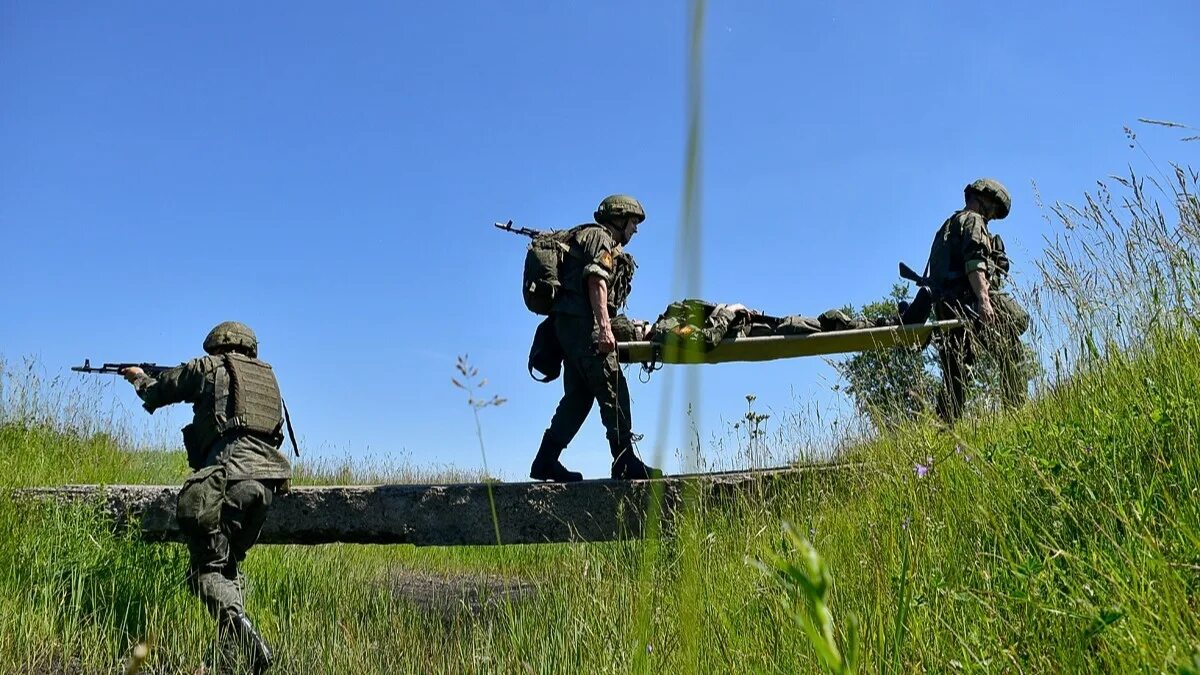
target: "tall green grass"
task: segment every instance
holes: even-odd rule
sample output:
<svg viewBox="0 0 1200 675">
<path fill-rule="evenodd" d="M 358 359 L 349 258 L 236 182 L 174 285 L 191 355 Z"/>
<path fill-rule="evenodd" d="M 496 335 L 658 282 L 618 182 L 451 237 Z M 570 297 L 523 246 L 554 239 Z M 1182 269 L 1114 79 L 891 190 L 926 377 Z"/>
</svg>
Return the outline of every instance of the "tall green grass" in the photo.
<svg viewBox="0 0 1200 675">
<path fill-rule="evenodd" d="M 246 561 L 248 609 L 278 653 L 278 672 L 516 672 L 550 673 L 703 672 L 1196 672 L 1200 659 L 1200 418 L 1197 248 L 1200 236 L 1196 173 L 1175 167 L 1152 182 L 1133 176 L 1113 180 L 1078 207 L 1054 205 L 1046 213 L 1061 226 L 1042 259 L 1043 280 L 1027 296 L 1042 321 L 1039 346 L 1048 367 L 1035 399 L 1024 409 L 969 418 L 950 432 L 926 417 L 845 447 L 857 467 L 840 473 L 798 473 L 791 487 L 734 502 L 691 502 L 666 536 L 639 542 L 441 549 L 349 545 L 258 547 Z M 150 646 L 147 668 L 154 673 L 194 672 L 215 638 L 212 622 L 181 584 L 186 559 L 182 546 L 141 544 L 134 535 L 112 535 L 95 509 L 18 506 L 6 494 L 14 487 L 68 483 L 174 483 L 186 473 L 181 453 L 137 450 L 90 399 L 63 383 L 44 381 L 26 364 L 0 367 L 0 635 L 0 672 L 113 672 L 140 641 Z M 433 604 L 410 593 L 412 579 L 432 575 L 493 591 L 497 577 L 532 582 L 532 594 L 480 604 L 448 600 Z M 410 467 L 301 466 L 305 483 L 433 479 Z M 732 454 L 762 458 L 768 429 L 751 407 Z M 693 146 L 689 184 L 699 175 Z"/>
<path fill-rule="evenodd" d="M 627 672 L 639 665 L 652 672 L 815 672 L 821 667 L 796 610 L 803 601 L 752 562 L 800 558 L 780 526 L 786 520 L 819 551 L 833 578 L 828 594 L 834 639 L 845 645 L 850 617 L 858 619 L 861 669 L 867 672 L 927 671 L 1124 672 L 1173 669 L 1200 647 L 1196 604 L 1200 581 L 1200 507 L 1197 503 L 1200 345 L 1195 333 L 1156 333 L 1137 354 L 1112 354 L 1013 416 L 965 425 L 954 435 L 920 423 L 854 451 L 868 466 L 850 474 L 800 476 L 792 490 L 734 504 L 694 504 L 645 568 L 645 543 L 442 549 L 367 546 L 259 547 L 247 561 L 249 608 L 278 650 L 282 672 Z M 88 508 L 27 510 L 2 500 L 0 559 L 0 671 L 110 672 L 141 639 L 151 643 L 149 666 L 157 672 L 191 672 L 214 636 L 208 617 L 180 585 L 186 555 L 179 545 L 149 545 L 111 534 Z M 8 424 L 2 430 L 6 483 L 130 482 L 129 474 L 157 484 L 176 472 L 172 455 L 121 451 L 109 441 Z M 538 585 L 533 596 L 473 612 L 453 604 L 433 609 L 395 593 L 397 581 L 416 571 L 468 580 L 486 575 L 526 579 Z M 47 465 L 47 454 L 75 459 Z M 698 571 L 680 564 L 688 559 L 702 561 Z M 639 608 L 649 608 L 645 627 L 638 622 Z"/>
</svg>

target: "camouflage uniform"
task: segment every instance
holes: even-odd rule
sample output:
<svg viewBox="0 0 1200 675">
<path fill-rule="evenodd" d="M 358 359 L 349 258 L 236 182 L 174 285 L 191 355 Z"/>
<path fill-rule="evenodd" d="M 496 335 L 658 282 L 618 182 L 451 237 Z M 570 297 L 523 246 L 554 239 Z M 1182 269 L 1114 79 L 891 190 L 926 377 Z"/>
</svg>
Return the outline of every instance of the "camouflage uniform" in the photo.
<svg viewBox="0 0 1200 675">
<path fill-rule="evenodd" d="M 614 458 L 632 446 L 631 419 L 628 385 L 615 353 L 599 354 L 596 349 L 598 330 L 586 287 L 587 277 L 596 276 L 609 283 L 609 313 L 612 318 L 626 301 L 635 263 L 602 225 L 597 225 L 580 230 L 571 245 L 572 250 L 563 263 L 563 286 L 552 313 L 555 332 L 564 353 L 563 394 L 545 436 L 546 442 L 560 449 L 569 445 L 585 421 L 594 402 L 598 403 L 610 449 Z"/>
<path fill-rule="evenodd" d="M 589 282 L 594 278 L 602 280 L 607 288 L 607 312 L 614 339 L 626 340 L 632 337 L 633 324 L 616 314 L 627 302 L 636 265 L 631 256 L 623 251 L 617 237 L 627 242 L 645 217 L 641 204 L 634 198 L 624 195 L 611 195 L 603 200 L 594 215 L 595 222 L 572 229 L 567 252 L 559 265 L 558 276 L 561 284 L 550 311 L 550 321 L 562 355 L 564 394 L 544 435 L 530 472 L 530 478 L 563 482 L 582 480 L 582 474 L 567 470 L 558 459 L 582 426 L 594 402 L 598 403 L 613 461 L 611 477 L 625 479 L 640 479 L 661 476 L 661 472 L 644 464 L 636 454 L 631 426 L 629 389 L 615 351 L 602 355 L 598 349 L 601 333 L 598 312 L 594 310 L 589 293 Z"/>
<path fill-rule="evenodd" d="M 291 472 L 290 461 L 279 451 L 283 441 L 281 407 L 277 384 L 269 365 L 242 353 L 211 353 L 151 377 L 143 375 L 132 382 L 148 413 L 171 404 L 185 402 L 193 404 L 194 420 L 183 431 L 192 473 L 185 481 L 179 495 L 177 518 L 191 555 L 186 586 L 199 596 L 216 620 L 222 636 L 262 642 L 245 616 L 239 564 L 258 538 L 275 493 L 286 488 Z M 264 656 L 250 658 L 256 670 L 268 667 L 270 656 L 263 643 Z"/>
<path fill-rule="evenodd" d="M 988 218 L 965 207 L 946 220 L 936 234 L 931 247 L 928 267 L 930 284 L 937 299 L 935 310 L 938 319 L 960 319 L 967 323 L 966 327 L 939 336 L 938 347 L 944 386 L 938 412 L 950 423 L 961 415 L 965 397 L 965 386 L 980 349 L 987 349 L 997 358 L 1001 368 L 1002 394 L 1006 405 L 1016 406 L 1024 401 L 1027 382 L 1023 380 L 1019 366 L 1021 355 L 1020 335 L 1028 328 L 1029 316 L 1010 295 L 1001 291 L 1010 265 L 1001 240 L 988 231 Z M 978 301 L 968 279 L 968 274 L 980 270 L 986 272 L 995 320 L 990 326 L 978 320 Z M 1008 195 L 1004 191 L 1000 212 L 1000 219 L 1008 213 Z M 968 194 L 981 182 L 968 186 Z"/>
</svg>

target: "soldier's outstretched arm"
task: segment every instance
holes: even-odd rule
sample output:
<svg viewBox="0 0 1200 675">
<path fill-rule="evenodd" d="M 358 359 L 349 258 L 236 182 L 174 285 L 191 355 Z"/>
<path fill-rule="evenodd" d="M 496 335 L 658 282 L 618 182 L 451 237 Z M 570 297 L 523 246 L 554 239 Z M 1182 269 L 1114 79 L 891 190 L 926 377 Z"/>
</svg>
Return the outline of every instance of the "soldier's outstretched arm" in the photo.
<svg viewBox="0 0 1200 675">
<path fill-rule="evenodd" d="M 159 408 L 175 403 L 196 401 L 203 390 L 204 377 L 199 360 L 193 360 L 176 367 L 165 370 L 153 377 L 146 374 L 141 368 L 133 367 L 122 370 L 121 374 L 132 384 L 137 394 L 143 401 L 143 408 L 152 413 Z"/>
</svg>

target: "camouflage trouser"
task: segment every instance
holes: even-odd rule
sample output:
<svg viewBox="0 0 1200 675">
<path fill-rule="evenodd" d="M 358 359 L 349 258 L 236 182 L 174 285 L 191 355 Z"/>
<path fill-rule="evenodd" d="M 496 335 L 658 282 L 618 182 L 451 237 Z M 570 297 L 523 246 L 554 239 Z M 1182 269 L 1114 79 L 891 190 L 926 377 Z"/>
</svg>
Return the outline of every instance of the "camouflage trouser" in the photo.
<svg viewBox="0 0 1200 675">
<path fill-rule="evenodd" d="M 204 603 L 220 626 L 227 626 L 238 616 L 244 613 L 242 586 L 238 566 L 257 540 L 273 498 L 273 490 L 262 482 L 255 480 L 225 481 L 223 471 L 205 476 L 201 470 L 186 482 L 180 496 L 181 511 L 189 503 L 204 503 L 211 514 L 187 526 L 181 521 L 190 555 L 187 585 Z"/>
<path fill-rule="evenodd" d="M 961 416 L 965 403 L 965 390 L 970 378 L 970 371 L 982 350 L 987 350 L 999 365 L 1002 402 L 1009 407 L 1019 407 L 1026 400 L 1028 384 L 1021 369 L 1022 349 L 1020 337 L 1029 326 L 1029 316 L 1012 297 L 1005 293 L 993 293 L 991 297 L 996 320 L 993 324 L 984 325 L 967 308 L 972 306 L 964 299 L 939 302 L 935 308 L 938 320 L 955 319 L 963 320 L 967 327 L 941 334 L 937 342 L 944 386 L 938 403 L 939 415 L 950 424 Z"/>
<path fill-rule="evenodd" d="M 594 402 L 598 403 L 611 453 L 615 457 L 632 447 L 630 403 L 628 386 L 615 352 L 605 355 L 598 354 L 595 349 L 594 323 L 590 317 L 556 314 L 554 318 L 555 330 L 565 355 L 563 366 L 563 380 L 564 394 L 558 405 L 546 434 L 546 439 L 562 449 L 571 442 L 587 418 Z"/>
</svg>

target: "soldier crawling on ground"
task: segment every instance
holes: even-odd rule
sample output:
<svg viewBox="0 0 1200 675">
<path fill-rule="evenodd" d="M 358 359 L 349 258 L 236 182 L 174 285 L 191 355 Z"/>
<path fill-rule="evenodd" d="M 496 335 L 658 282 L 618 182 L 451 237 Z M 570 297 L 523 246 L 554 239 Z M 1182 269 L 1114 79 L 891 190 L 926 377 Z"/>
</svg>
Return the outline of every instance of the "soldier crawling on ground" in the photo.
<svg viewBox="0 0 1200 675">
<path fill-rule="evenodd" d="M 989 222 L 1005 218 L 1010 212 L 1011 198 L 1005 187 L 996 180 L 984 178 L 973 182 L 964 189 L 965 205 L 942 224 L 933 240 L 928 263 L 928 279 L 936 301 L 934 307 L 938 320 L 959 319 L 967 323 L 966 327 L 941 335 L 938 344 L 944 386 L 938 403 L 939 415 L 951 425 L 962 415 L 967 379 L 980 350 L 988 350 L 1000 365 L 1002 397 L 1006 406 L 1017 407 L 1026 400 L 1028 383 L 1022 374 L 1020 337 L 1028 328 L 1029 316 L 1010 295 L 1001 291 L 1010 264 L 1001 239 L 988 231 Z"/>
<path fill-rule="evenodd" d="M 186 586 L 200 597 L 217 622 L 222 658 L 227 666 L 246 665 L 253 672 L 260 673 L 270 667 L 273 656 L 245 613 L 239 564 L 257 540 L 274 495 L 285 491 L 292 472 L 289 461 L 279 450 L 283 442 L 284 413 L 278 384 L 270 365 L 258 359 L 258 342 L 251 328 L 236 322 L 223 322 L 211 330 L 202 345 L 207 354 L 150 377 L 140 367 L 127 367 L 120 372 L 134 387 L 148 413 L 174 403 L 187 402 L 193 404 L 194 420 L 183 429 L 189 466 L 195 471 L 185 480 L 178 497 L 177 520 L 191 554 Z"/>
<path fill-rule="evenodd" d="M 560 271 L 562 287 L 550 312 L 553 330 L 563 354 L 563 394 L 531 466 L 530 477 L 536 480 L 570 482 L 582 480 L 582 474 L 565 468 L 558 458 L 582 426 L 594 402 L 598 403 L 612 458 L 611 477 L 615 479 L 643 479 L 662 476 L 661 471 L 645 464 L 636 454 L 632 430 L 628 385 L 617 358 L 613 319 L 627 301 L 636 267 L 632 257 L 623 250 L 646 217 L 639 201 L 627 195 L 612 195 L 603 199 L 594 214 L 595 223 L 573 229 Z"/>
</svg>

